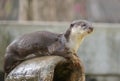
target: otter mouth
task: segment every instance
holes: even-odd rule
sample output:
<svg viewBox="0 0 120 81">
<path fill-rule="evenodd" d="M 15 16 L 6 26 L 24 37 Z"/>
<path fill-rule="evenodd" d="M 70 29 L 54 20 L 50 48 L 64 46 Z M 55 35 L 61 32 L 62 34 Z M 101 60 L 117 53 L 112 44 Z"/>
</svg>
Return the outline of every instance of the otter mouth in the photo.
<svg viewBox="0 0 120 81">
<path fill-rule="evenodd" d="M 89 27 L 88 32 L 88 33 L 92 33 L 93 31 L 93 27 Z"/>
</svg>

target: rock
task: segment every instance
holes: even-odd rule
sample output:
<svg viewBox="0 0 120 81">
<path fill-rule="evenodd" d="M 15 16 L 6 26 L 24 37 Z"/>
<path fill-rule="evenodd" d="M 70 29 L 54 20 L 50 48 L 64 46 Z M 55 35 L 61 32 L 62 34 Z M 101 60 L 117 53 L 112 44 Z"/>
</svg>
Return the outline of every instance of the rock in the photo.
<svg viewBox="0 0 120 81">
<path fill-rule="evenodd" d="M 58 56 L 43 56 L 45 57 L 41 57 L 30 59 L 28 60 L 23 62 L 13 69 L 8 75 L 5 80 L 6 81 L 83 81 L 84 76 L 79 75 L 81 71 L 79 70 L 75 70 L 70 68 L 70 64 L 71 65 L 65 58 Z"/>
</svg>

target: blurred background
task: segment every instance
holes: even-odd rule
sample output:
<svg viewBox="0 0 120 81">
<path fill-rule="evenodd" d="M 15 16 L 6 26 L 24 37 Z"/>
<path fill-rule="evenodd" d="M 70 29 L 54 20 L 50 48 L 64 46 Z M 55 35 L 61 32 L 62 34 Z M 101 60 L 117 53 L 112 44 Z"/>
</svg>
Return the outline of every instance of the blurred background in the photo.
<svg viewBox="0 0 120 81">
<path fill-rule="evenodd" d="M 85 39 L 78 52 L 78 54 L 80 58 L 83 62 L 85 67 L 86 77 L 86 81 L 120 81 L 120 0 L 0 0 L 0 81 L 3 81 L 3 66 L 5 50 L 7 45 L 17 37 L 21 35 L 26 33 L 35 31 L 46 30 L 59 33 L 64 32 L 69 26 L 71 22 L 71 21 L 79 19 L 84 19 L 89 21 L 92 22 L 95 29 L 94 33 L 93 33 Z"/>
</svg>

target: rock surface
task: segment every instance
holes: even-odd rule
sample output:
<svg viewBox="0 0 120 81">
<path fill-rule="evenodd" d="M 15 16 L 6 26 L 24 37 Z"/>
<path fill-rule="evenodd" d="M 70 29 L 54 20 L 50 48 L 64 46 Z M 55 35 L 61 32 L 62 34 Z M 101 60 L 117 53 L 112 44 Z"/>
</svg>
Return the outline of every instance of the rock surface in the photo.
<svg viewBox="0 0 120 81">
<path fill-rule="evenodd" d="M 40 57 L 31 59 L 23 62 L 11 71 L 6 78 L 6 80 L 4 81 L 83 81 L 84 76 L 79 75 L 80 73 L 80 71 L 78 70 L 71 69 L 69 68 L 71 64 L 67 62 L 67 60 L 62 57 L 58 56 L 43 56 L 45 57 Z"/>
</svg>

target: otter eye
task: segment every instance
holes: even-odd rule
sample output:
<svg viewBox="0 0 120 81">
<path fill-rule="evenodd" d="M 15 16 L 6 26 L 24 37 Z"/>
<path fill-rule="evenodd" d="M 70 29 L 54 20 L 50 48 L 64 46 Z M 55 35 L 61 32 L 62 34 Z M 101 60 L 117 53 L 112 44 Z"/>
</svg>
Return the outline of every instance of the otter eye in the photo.
<svg viewBox="0 0 120 81">
<path fill-rule="evenodd" d="M 87 25 L 85 24 L 84 22 L 81 26 L 83 27 Z"/>
</svg>

